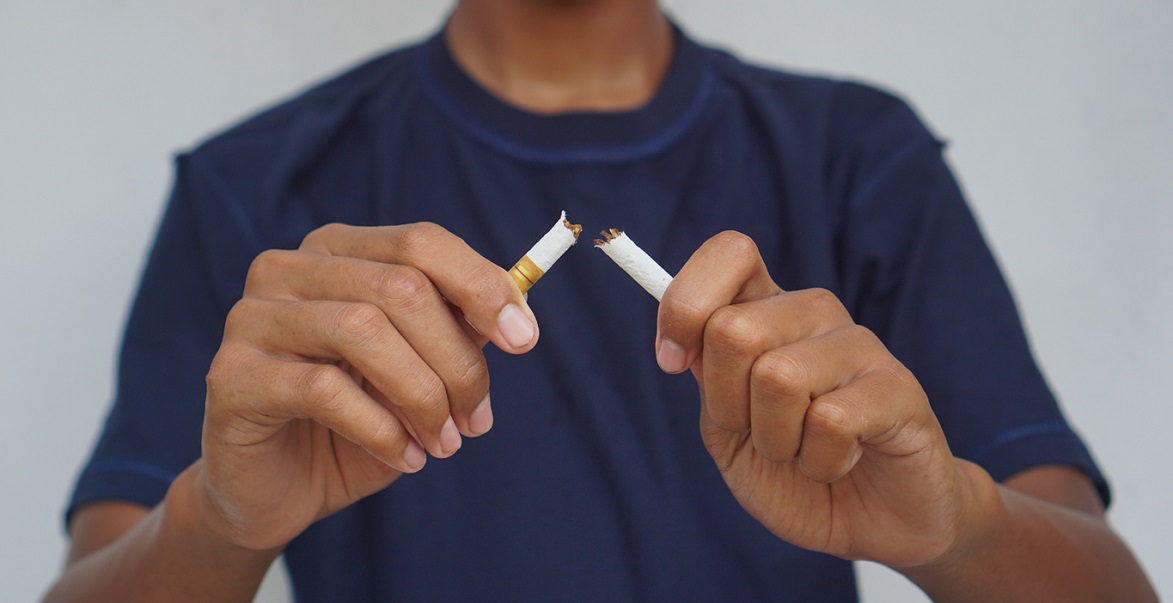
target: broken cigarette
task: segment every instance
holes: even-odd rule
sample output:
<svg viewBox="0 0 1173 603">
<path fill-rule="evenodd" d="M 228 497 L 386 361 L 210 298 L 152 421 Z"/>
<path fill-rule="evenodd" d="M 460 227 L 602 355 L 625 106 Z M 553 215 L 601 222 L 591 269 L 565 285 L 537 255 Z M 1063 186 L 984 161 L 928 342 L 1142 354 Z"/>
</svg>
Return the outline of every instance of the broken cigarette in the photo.
<svg viewBox="0 0 1173 603">
<path fill-rule="evenodd" d="M 569 223 L 565 211 L 563 211 L 559 220 L 509 271 L 521 292 L 526 293 L 576 241 L 582 230 L 581 225 Z"/>
<path fill-rule="evenodd" d="M 595 239 L 595 245 L 605 253 L 639 284 L 659 302 L 673 278 L 664 269 L 623 232 L 613 228 L 602 232 L 604 239 Z"/>
</svg>

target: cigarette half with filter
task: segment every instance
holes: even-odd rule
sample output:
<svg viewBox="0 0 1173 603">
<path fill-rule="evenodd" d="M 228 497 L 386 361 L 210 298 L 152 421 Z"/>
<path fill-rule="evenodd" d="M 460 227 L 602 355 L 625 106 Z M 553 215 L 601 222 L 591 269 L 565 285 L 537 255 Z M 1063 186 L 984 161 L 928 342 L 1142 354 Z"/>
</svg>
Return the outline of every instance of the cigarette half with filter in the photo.
<svg viewBox="0 0 1173 603">
<path fill-rule="evenodd" d="M 595 240 L 595 246 L 605 253 L 641 286 L 659 302 L 663 295 L 672 278 L 664 269 L 622 231 L 613 228 L 602 232 L 604 238 Z"/>
<path fill-rule="evenodd" d="M 564 210 L 559 220 L 509 271 L 521 292 L 526 293 L 577 240 L 582 231 L 581 225 L 570 223 Z"/>
</svg>

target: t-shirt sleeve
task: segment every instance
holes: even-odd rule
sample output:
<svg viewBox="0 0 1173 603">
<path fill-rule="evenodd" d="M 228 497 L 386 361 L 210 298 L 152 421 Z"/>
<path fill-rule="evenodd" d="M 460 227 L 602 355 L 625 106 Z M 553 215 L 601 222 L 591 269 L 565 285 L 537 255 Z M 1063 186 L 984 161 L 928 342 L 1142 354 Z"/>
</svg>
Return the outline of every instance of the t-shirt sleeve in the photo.
<svg viewBox="0 0 1173 603">
<path fill-rule="evenodd" d="M 175 184 L 149 257 L 130 313 L 121 348 L 114 402 L 92 454 L 80 473 L 68 506 L 66 518 L 81 505 L 98 500 L 128 501 L 151 507 L 161 501 L 173 479 L 199 456 L 205 393 L 204 376 L 219 345 L 226 314 L 240 294 L 247 267 L 256 253 L 256 240 L 241 212 L 225 200 L 214 179 L 201 172 L 190 155 L 177 158 Z"/>
<path fill-rule="evenodd" d="M 840 97 L 839 109 L 857 115 L 870 113 L 875 117 L 845 152 L 836 184 L 844 198 L 841 270 L 846 288 L 845 298 L 858 322 L 873 330 L 922 383 L 955 455 L 979 464 L 1000 481 L 1028 468 L 1057 463 L 1078 468 L 1092 479 L 1106 504 L 1109 499 L 1109 487 L 1085 445 L 1070 427 L 1035 362 L 1009 289 L 942 153 L 944 145 L 932 136 L 905 102 L 868 88 L 851 86 Z"/>
</svg>

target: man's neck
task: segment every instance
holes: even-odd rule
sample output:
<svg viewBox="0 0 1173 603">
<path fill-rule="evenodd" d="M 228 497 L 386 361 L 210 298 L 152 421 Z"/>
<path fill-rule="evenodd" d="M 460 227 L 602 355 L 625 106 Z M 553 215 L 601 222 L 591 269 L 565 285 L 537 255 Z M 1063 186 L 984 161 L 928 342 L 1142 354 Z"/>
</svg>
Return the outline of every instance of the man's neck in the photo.
<svg viewBox="0 0 1173 603">
<path fill-rule="evenodd" d="M 671 62 L 674 44 L 671 28 L 654 0 L 463 0 L 456 6 L 445 31 L 446 40 L 456 62 L 477 82 L 508 103 L 540 114 L 575 111 L 616 111 L 637 108 L 652 98 Z"/>
</svg>

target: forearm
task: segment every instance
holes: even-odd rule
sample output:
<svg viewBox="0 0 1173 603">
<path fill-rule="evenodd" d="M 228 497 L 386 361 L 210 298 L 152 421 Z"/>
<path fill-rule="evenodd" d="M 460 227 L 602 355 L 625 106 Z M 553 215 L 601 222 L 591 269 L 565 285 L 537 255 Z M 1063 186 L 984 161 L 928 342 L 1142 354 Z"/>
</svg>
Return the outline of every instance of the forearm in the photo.
<svg viewBox="0 0 1173 603">
<path fill-rule="evenodd" d="M 1101 517 L 1041 500 L 996 483 L 981 469 L 963 461 L 959 461 L 974 491 L 966 525 L 956 547 L 938 561 L 923 566 L 898 569 L 936 601 L 1156 601 L 1156 597 L 1142 570 L 1132 554 Z"/>
<path fill-rule="evenodd" d="M 46 603 L 74 601 L 194 601 L 252 601 L 263 577 L 280 550 L 254 551 L 238 547 L 209 531 L 202 517 L 203 508 L 198 490 L 192 486 L 203 466 L 198 462 L 176 478 L 164 500 L 133 527 L 112 543 L 71 564 L 45 599 Z"/>
</svg>

